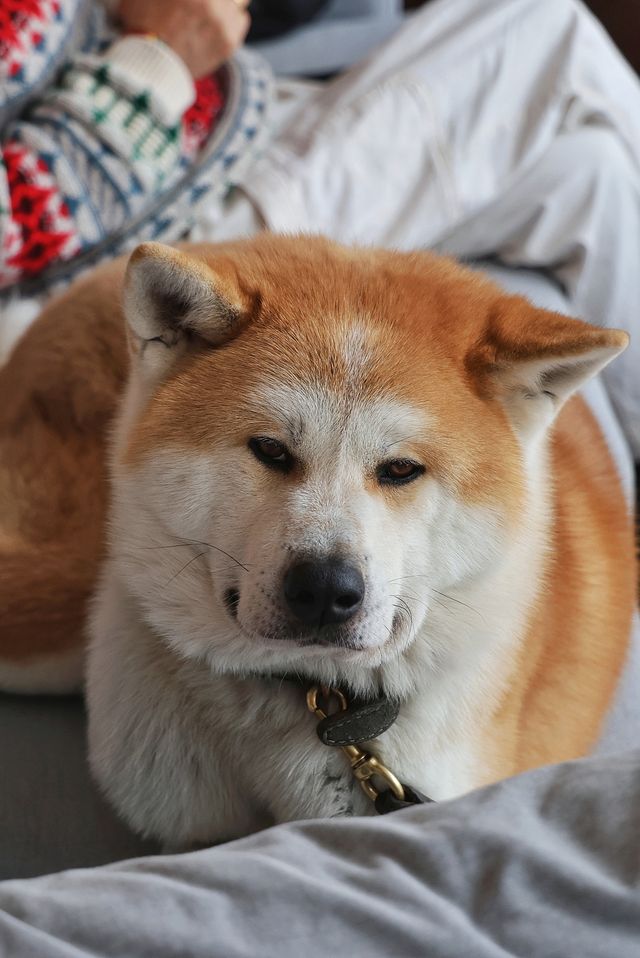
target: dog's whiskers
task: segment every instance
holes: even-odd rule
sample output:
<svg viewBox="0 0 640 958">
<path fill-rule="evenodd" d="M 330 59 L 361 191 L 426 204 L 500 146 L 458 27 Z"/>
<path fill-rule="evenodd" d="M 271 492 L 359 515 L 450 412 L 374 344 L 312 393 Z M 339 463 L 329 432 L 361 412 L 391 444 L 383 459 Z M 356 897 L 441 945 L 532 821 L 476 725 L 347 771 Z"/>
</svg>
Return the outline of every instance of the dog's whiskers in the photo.
<svg viewBox="0 0 640 958">
<path fill-rule="evenodd" d="M 385 452 L 390 449 L 395 445 L 415 439 L 419 439 L 423 438 L 423 433 L 416 433 L 411 435 L 405 436 L 390 443 L 385 443 Z"/>
<path fill-rule="evenodd" d="M 205 541 L 185 538 L 187 537 L 175 537 L 182 539 L 184 543 L 191 543 L 195 545 L 206 546 L 207 548 L 212 549 L 224 555 L 245 571 L 248 572 L 250 569 L 234 556 L 223 549 L 215 545 Z"/>
<path fill-rule="evenodd" d="M 192 563 L 206 555 L 206 552 L 202 552 L 194 556 L 186 563 L 165 583 L 165 587 L 169 585 L 172 582 L 188 568 Z"/>
<path fill-rule="evenodd" d="M 412 578 L 423 578 L 427 579 L 429 577 L 425 574 L 410 574 L 391 579 L 388 580 L 389 584 L 406 580 Z"/>
<path fill-rule="evenodd" d="M 182 543 L 178 543 L 169 545 L 146 546 L 140 547 L 146 551 L 152 551 L 168 549 L 185 548 L 192 548 L 191 543 L 187 542 Z"/>
<path fill-rule="evenodd" d="M 458 610 L 453 610 L 437 597 L 435 593 L 436 590 L 431 590 L 434 594 L 431 599 L 449 615 L 453 615 L 453 612 Z M 421 604 L 428 610 L 430 607 L 429 603 L 422 600 L 413 593 L 407 590 L 406 595 L 412 600 Z"/>
<path fill-rule="evenodd" d="M 428 602 L 419 598 L 414 592 L 406 590 L 406 594 L 411 600 L 424 606 L 427 611 L 430 607 Z M 445 611 L 451 615 L 451 610 L 442 602 L 434 596 L 434 601 Z M 410 578 L 419 577 L 417 576 L 404 576 L 393 580 L 389 580 L 389 584 Z M 399 598 L 392 594 L 391 598 Z"/>
<path fill-rule="evenodd" d="M 430 591 L 442 597 L 463 607 L 477 615 L 482 619 L 482 616 L 479 610 L 456 598 L 429 587 Z"/>
<path fill-rule="evenodd" d="M 424 606 L 427 610 L 429 607 L 429 603 L 421 599 L 412 592 L 407 590 L 406 593 L 407 597 L 413 601 Z"/>
<path fill-rule="evenodd" d="M 435 589 L 427 584 L 427 588 L 432 594 L 440 596 L 444 599 L 459 605 L 477 615 L 484 621 L 484 619 L 478 609 L 448 594 Z M 389 585 L 409 579 L 419 578 L 428 580 L 429 576 L 425 574 L 408 574 L 397 578 L 388 580 Z"/>
<path fill-rule="evenodd" d="M 402 617 L 403 614 L 408 617 L 409 629 L 410 632 L 415 632 L 414 628 L 413 615 L 411 608 L 405 600 L 400 596 L 394 595 L 390 597 L 397 599 L 397 604 L 394 604 L 394 608 L 400 612 Z"/>
<path fill-rule="evenodd" d="M 205 546 L 206 548 L 214 550 L 224 555 L 245 571 L 248 572 L 250 569 L 234 556 L 217 546 L 205 541 L 185 538 L 176 536 L 175 538 L 181 539 L 181 542 L 169 545 L 169 544 L 154 546 L 143 547 L 144 549 L 152 551 L 159 550 L 191 547 L 194 545 Z"/>
</svg>

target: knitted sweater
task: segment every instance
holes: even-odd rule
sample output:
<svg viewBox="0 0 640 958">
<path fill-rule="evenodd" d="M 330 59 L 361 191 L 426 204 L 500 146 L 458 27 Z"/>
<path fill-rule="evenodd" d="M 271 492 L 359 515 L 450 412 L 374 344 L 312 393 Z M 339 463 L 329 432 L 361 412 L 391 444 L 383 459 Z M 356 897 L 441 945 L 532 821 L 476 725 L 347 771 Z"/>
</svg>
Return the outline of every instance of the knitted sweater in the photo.
<svg viewBox="0 0 640 958">
<path fill-rule="evenodd" d="M 69 261 L 120 232 L 152 202 L 162 198 L 193 163 L 212 130 L 224 102 L 221 85 L 216 75 L 194 84 L 183 62 L 162 42 L 135 36 L 115 39 L 100 5 L 94 0 L 0 0 L 0 288 L 37 275 L 57 262 Z"/>
</svg>

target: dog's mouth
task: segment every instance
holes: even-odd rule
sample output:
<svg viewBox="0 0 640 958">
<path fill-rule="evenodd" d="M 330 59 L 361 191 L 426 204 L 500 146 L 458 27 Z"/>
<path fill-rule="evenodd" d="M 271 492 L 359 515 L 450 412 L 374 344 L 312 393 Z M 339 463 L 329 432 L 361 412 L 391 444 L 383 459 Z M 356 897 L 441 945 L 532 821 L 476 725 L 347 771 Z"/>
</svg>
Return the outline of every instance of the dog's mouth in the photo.
<svg viewBox="0 0 640 958">
<path fill-rule="evenodd" d="M 348 653 L 364 651 L 364 646 L 359 642 L 344 641 L 338 629 L 331 632 L 325 628 L 323 636 L 313 635 L 302 635 L 298 633 L 281 631 L 276 635 L 269 635 L 269 639 L 276 639 L 280 642 L 287 640 L 300 647 L 323 647 Z M 228 613 L 234 621 L 238 622 L 238 613 L 240 598 L 240 592 L 236 587 L 230 587 L 224 593 L 223 600 Z M 403 612 L 397 611 L 393 619 L 392 628 L 388 630 L 391 638 L 395 638 L 404 627 L 405 619 Z"/>
<path fill-rule="evenodd" d="M 240 599 L 240 595 L 238 590 L 234 588 L 229 588 L 224 595 L 224 600 L 226 608 L 233 619 L 237 619 L 238 613 L 238 607 Z"/>
<path fill-rule="evenodd" d="M 303 635 L 299 633 L 282 630 L 275 634 L 271 634 L 268 638 L 277 639 L 279 643 L 283 641 L 289 641 L 300 647 L 315 646 L 342 647 L 347 651 L 357 651 L 357 648 L 351 648 L 339 641 L 339 637 L 328 634 L 328 629 L 320 641 L 316 635 Z M 238 620 L 238 611 L 240 596 L 238 588 L 228 588 L 223 595 L 224 603 L 228 613 L 237 622 Z"/>
</svg>

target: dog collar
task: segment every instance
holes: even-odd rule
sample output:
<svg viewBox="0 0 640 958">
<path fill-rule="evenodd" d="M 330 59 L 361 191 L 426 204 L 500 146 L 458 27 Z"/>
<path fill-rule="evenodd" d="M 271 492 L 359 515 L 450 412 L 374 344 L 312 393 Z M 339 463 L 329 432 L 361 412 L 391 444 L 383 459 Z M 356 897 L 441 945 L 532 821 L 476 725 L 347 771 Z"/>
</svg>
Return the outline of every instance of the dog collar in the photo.
<svg viewBox="0 0 640 958">
<path fill-rule="evenodd" d="M 347 708 L 329 715 L 318 723 L 317 734 L 323 744 L 334 746 L 345 746 L 372 740 L 387 731 L 397 720 L 400 709 L 400 700 L 390 698 L 381 690 L 376 697 L 353 695 L 345 688 L 348 702 Z M 311 687 L 320 684 L 311 680 L 287 673 L 276 675 L 270 675 L 269 678 L 284 680 L 297 686 L 305 693 Z"/>
<path fill-rule="evenodd" d="M 350 762 L 352 772 L 369 798 L 373 801 L 376 810 L 380 815 L 422 804 L 431 803 L 431 799 L 413 787 L 398 780 L 395 775 L 374 756 L 360 748 L 361 744 L 371 740 L 387 731 L 397 719 L 400 709 L 400 701 L 389 697 L 382 691 L 375 697 L 347 696 L 342 689 L 322 687 L 298 675 L 282 674 L 269 674 L 265 678 L 292 683 L 306 693 L 307 708 L 319 719 L 316 729 L 318 737 L 324 745 L 342 748 Z M 322 695 L 338 697 L 342 707 L 338 711 L 328 714 L 319 706 L 318 698 Z M 371 779 L 380 779 L 386 782 L 387 787 L 379 791 L 372 783 Z"/>
<path fill-rule="evenodd" d="M 432 801 L 413 787 L 400 781 L 394 773 L 374 755 L 361 747 L 362 743 L 352 739 L 350 733 L 345 734 L 341 726 L 345 724 L 345 719 L 349 710 L 349 702 L 341 689 L 313 686 L 307 690 L 307 707 L 319 719 L 318 734 L 325 745 L 339 745 L 350 763 L 352 773 L 367 796 L 373 801 L 376 811 L 380 814 L 385 814 L 418 804 L 426 804 Z M 338 711 L 330 714 L 324 710 L 332 699 L 337 701 L 340 707 Z M 326 732 L 326 724 L 330 718 L 334 720 Z M 399 704 L 395 702 L 395 712 L 396 718 L 399 710 Z M 347 719 L 347 727 L 351 724 Z"/>
</svg>

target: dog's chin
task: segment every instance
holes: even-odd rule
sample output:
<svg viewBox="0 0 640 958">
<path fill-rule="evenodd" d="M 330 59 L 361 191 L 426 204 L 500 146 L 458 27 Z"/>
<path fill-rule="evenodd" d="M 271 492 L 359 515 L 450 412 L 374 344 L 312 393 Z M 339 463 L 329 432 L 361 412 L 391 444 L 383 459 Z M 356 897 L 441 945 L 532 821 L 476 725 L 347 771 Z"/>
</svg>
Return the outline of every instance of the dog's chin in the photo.
<svg viewBox="0 0 640 958">
<path fill-rule="evenodd" d="M 299 640 L 294 638 L 274 639 L 257 634 L 253 635 L 242 634 L 245 640 L 243 654 L 238 662 L 240 674 L 247 676 L 257 676 L 274 675 L 279 677 L 287 676 L 328 685 L 341 685 L 345 683 L 350 687 L 365 689 L 371 684 L 371 679 L 380 663 L 383 650 L 379 647 L 368 647 L 344 644 L 340 645 Z"/>
<path fill-rule="evenodd" d="M 339 657 L 363 655 L 380 646 L 353 639 L 343 634 L 337 629 L 325 628 L 314 634 L 299 633 L 294 629 L 284 626 L 269 630 L 246 627 L 237 619 L 236 626 L 243 637 L 265 651 L 280 652 L 286 655 L 295 656 L 297 652 L 304 657 L 316 654 L 325 656 L 332 655 Z"/>
<path fill-rule="evenodd" d="M 402 630 L 395 635 L 386 629 L 384 636 L 378 639 L 370 634 L 361 640 L 340 634 L 337 629 L 333 635 L 330 630 L 324 635 L 303 635 L 284 629 L 274 632 L 246 627 L 239 621 L 235 621 L 243 647 L 243 660 L 248 657 L 258 664 L 267 663 L 271 666 L 276 663 L 279 670 L 286 670 L 287 666 L 309 670 L 340 670 L 345 667 L 367 670 L 374 669 L 397 657 L 410 639 Z"/>
</svg>

